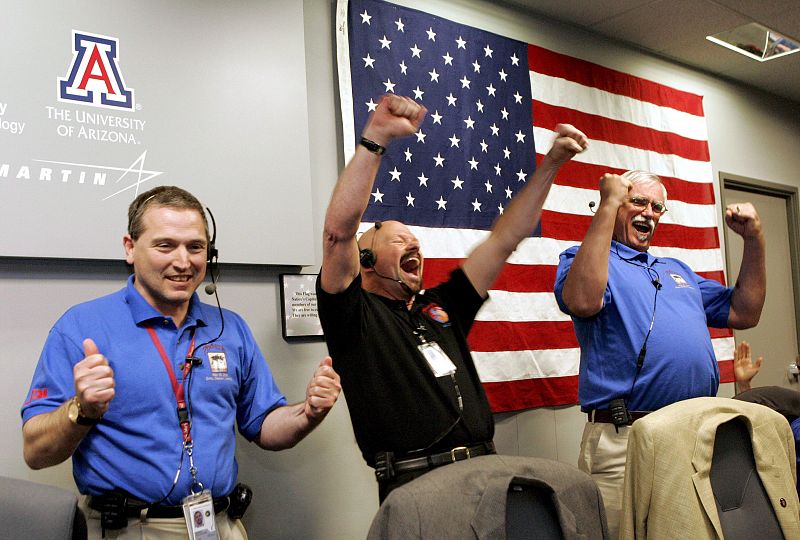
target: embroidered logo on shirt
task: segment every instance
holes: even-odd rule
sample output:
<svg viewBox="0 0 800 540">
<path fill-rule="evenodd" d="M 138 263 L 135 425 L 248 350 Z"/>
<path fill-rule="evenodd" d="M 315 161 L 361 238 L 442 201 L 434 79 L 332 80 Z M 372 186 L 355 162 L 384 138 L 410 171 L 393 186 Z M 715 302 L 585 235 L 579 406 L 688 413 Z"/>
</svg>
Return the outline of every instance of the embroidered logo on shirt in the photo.
<svg viewBox="0 0 800 540">
<path fill-rule="evenodd" d="M 445 324 L 449 322 L 449 316 L 445 310 L 437 304 L 431 303 L 422 310 L 425 315 L 429 318 L 441 324 Z"/>
<path fill-rule="evenodd" d="M 681 275 L 673 271 L 669 272 L 670 277 L 674 280 L 676 284 L 676 288 L 692 288 L 691 286 Z"/>
<path fill-rule="evenodd" d="M 227 373 L 227 360 L 224 352 L 209 352 L 208 355 L 211 370 L 213 374 Z"/>
<path fill-rule="evenodd" d="M 208 364 L 211 375 L 206 377 L 206 380 L 221 381 L 231 381 L 226 353 L 224 347 L 218 343 L 214 343 L 204 347 L 203 350 L 208 360 Z"/>
</svg>

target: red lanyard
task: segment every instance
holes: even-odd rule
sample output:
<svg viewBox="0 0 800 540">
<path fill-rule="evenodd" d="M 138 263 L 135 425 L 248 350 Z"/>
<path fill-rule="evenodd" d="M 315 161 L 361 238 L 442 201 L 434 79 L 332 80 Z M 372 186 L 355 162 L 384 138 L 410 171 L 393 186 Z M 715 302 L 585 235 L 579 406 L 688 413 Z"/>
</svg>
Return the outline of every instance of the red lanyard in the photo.
<svg viewBox="0 0 800 540">
<path fill-rule="evenodd" d="M 192 442 L 190 432 L 191 427 L 184 397 L 184 388 L 183 384 L 178 384 L 171 362 L 162 345 L 155 331 L 151 326 L 147 326 L 147 330 L 151 338 L 161 357 L 171 382 L 172 387 L 176 400 L 178 417 L 183 435 L 184 443 Z M 183 381 L 186 380 L 192 368 L 193 362 L 189 359 L 193 356 L 195 340 L 194 331 L 192 331 L 192 336 L 183 369 Z"/>
</svg>

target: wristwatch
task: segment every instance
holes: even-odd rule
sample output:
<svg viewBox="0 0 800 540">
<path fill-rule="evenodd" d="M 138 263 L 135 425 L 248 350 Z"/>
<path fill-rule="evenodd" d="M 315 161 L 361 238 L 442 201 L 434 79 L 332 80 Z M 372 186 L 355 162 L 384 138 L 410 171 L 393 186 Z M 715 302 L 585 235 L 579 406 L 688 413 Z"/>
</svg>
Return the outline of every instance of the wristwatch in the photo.
<svg viewBox="0 0 800 540">
<path fill-rule="evenodd" d="M 80 403 L 76 395 L 74 396 L 68 403 L 68 416 L 71 422 L 78 425 L 89 426 L 96 425 L 102 418 L 91 418 L 83 415 Z"/>
</svg>

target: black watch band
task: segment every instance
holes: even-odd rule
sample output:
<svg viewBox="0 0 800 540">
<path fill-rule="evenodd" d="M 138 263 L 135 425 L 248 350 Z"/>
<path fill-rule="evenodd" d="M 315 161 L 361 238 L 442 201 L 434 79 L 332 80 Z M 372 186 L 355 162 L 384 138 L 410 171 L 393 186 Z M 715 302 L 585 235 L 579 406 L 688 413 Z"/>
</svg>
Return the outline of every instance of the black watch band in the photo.
<svg viewBox="0 0 800 540">
<path fill-rule="evenodd" d="M 368 150 L 373 153 L 379 155 L 384 155 L 387 148 L 371 140 L 364 137 L 361 137 L 359 144 L 363 146 Z"/>
</svg>

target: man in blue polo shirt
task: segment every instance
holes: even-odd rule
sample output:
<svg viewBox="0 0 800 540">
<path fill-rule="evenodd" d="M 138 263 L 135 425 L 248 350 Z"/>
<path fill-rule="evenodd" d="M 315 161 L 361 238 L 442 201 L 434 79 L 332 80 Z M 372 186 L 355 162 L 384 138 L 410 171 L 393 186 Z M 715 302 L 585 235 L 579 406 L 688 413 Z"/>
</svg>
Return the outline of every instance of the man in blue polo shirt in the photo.
<svg viewBox="0 0 800 540">
<path fill-rule="evenodd" d="M 572 247 L 561 254 L 555 284 L 555 293 L 560 309 L 572 317 L 581 352 L 579 376 L 579 401 L 589 418 L 582 437 L 579 467 L 592 475 L 602 491 L 612 538 L 618 529 L 629 424 L 643 414 L 684 399 L 716 395 L 720 376 L 707 327 L 749 328 L 758 323 L 765 297 L 765 242 L 758 214 L 752 204 L 730 205 L 725 212 L 726 224 L 744 239 L 744 253 L 737 283 L 732 289 L 697 275 L 684 263 L 674 258 L 656 257 L 648 252 L 657 225 L 666 210 L 667 193 L 658 176 L 641 171 L 629 171 L 623 175 L 605 174 L 600 181 L 600 203 L 581 246 Z"/>
<path fill-rule="evenodd" d="M 334 404 L 341 389 L 329 357 L 320 363 L 307 387 L 305 401 L 290 406 L 280 392 L 248 326 L 237 314 L 201 303 L 195 291 L 202 282 L 209 262 L 216 256 L 202 205 L 193 195 L 177 187 L 160 186 L 138 196 L 129 207 L 129 232 L 123 239 L 127 262 L 134 267 L 126 287 L 117 292 L 70 308 L 51 329 L 34 375 L 29 396 L 22 408 L 25 461 L 34 469 L 52 466 L 72 457 L 74 478 L 89 516 L 90 538 L 100 538 L 106 529 L 119 529 L 117 538 L 187 538 L 215 528 L 222 538 L 247 538 L 240 521 L 226 512 L 236 485 L 235 423 L 243 436 L 270 451 L 292 447 L 319 424 Z M 192 517 L 198 512 L 205 517 L 200 525 Z"/>
</svg>

